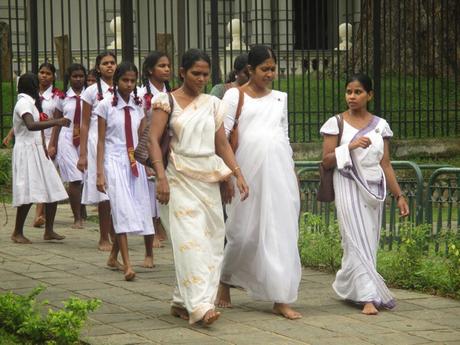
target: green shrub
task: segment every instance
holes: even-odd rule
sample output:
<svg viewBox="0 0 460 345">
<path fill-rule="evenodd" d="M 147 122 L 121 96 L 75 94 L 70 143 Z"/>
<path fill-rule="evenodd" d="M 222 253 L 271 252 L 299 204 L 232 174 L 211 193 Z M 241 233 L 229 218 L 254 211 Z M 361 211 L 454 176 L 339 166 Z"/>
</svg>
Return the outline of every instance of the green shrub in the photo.
<svg viewBox="0 0 460 345">
<path fill-rule="evenodd" d="M 9 150 L 0 150 L 0 186 L 7 186 L 11 185 L 12 165 L 12 160 L 11 151 Z"/>
<path fill-rule="evenodd" d="M 47 305 L 46 301 L 39 303 L 36 302 L 36 297 L 46 288 L 39 286 L 26 296 L 19 295 L 9 292 L 0 296 L 0 328 L 11 334 L 15 334 L 26 342 L 34 344 L 59 345 L 66 345 L 78 343 L 79 334 L 87 318 L 89 312 L 96 310 L 101 304 L 100 300 L 94 299 L 86 301 L 73 297 L 70 298 L 64 302 L 64 308 L 59 310 L 48 309 L 48 313 L 44 316 L 40 313 L 40 307 Z"/>
</svg>

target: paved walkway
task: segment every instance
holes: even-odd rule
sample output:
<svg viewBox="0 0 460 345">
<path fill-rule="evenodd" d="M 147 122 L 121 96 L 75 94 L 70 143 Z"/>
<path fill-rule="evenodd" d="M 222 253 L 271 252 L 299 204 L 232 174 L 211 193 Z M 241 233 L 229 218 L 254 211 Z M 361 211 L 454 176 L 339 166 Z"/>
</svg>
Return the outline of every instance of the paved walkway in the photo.
<svg viewBox="0 0 460 345">
<path fill-rule="evenodd" d="M 137 274 L 135 282 L 125 282 L 121 273 L 105 268 L 106 254 L 96 251 L 97 225 L 89 222 L 84 230 L 71 230 L 69 205 L 60 205 L 56 222 L 56 231 L 67 236 L 66 240 L 60 243 L 48 243 L 41 240 L 42 230 L 26 227 L 26 234 L 34 243 L 30 245 L 14 245 L 9 239 L 15 215 L 15 210 L 8 206 L 9 223 L 4 227 L 5 213 L 1 210 L 0 220 L 2 227 L 0 233 L 0 291 L 12 290 L 24 294 L 39 283 L 49 286 L 41 296 L 49 300 L 52 305 L 60 306 L 60 301 L 70 296 L 85 298 L 96 297 L 103 301 L 102 307 L 92 314 L 90 321 L 82 334 L 83 339 L 91 344 L 251 344 L 338 344 L 342 345 L 389 344 L 460 344 L 460 302 L 448 299 L 400 290 L 394 290 L 398 301 L 398 308 L 393 312 L 385 311 L 376 316 L 365 316 L 360 314 L 360 310 L 337 299 L 330 287 L 334 276 L 304 268 L 299 299 L 295 306 L 304 316 L 301 320 L 289 321 L 270 313 L 270 303 L 252 302 L 243 291 L 233 290 L 234 309 L 223 310 L 220 320 L 207 329 L 201 326 L 189 326 L 186 322 L 169 315 L 169 302 L 174 282 L 174 272 L 170 245 L 155 251 L 156 267 L 152 270 L 142 268 L 143 250 L 142 238 L 130 237 L 130 250 Z"/>
</svg>

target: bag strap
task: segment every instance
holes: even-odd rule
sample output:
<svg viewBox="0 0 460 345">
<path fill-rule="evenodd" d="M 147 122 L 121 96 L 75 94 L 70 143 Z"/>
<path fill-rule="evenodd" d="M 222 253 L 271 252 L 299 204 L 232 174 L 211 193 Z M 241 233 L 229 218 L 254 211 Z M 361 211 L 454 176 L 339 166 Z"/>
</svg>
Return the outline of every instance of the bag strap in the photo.
<svg viewBox="0 0 460 345">
<path fill-rule="evenodd" d="M 170 117 L 174 109 L 174 102 L 171 92 L 167 92 L 169 100 L 170 110 L 169 115 L 168 113 L 168 118 L 167 127 L 169 127 L 169 123 Z"/>
<path fill-rule="evenodd" d="M 337 121 L 338 127 L 339 128 L 338 139 L 337 146 L 340 146 L 340 144 L 343 132 L 343 115 L 342 113 L 335 116 Z"/>
<path fill-rule="evenodd" d="M 239 118 L 241 114 L 242 108 L 244 101 L 244 94 L 241 88 L 237 88 L 239 93 L 239 97 L 237 106 L 235 118 L 233 128 L 233 130 L 237 128 L 239 120 Z"/>
</svg>

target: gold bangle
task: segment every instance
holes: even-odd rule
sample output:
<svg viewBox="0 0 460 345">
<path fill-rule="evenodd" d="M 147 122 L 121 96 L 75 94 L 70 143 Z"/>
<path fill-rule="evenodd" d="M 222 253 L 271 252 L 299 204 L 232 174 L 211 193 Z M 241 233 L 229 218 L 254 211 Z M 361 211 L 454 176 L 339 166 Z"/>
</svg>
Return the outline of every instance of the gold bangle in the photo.
<svg viewBox="0 0 460 345">
<path fill-rule="evenodd" d="M 236 177 L 236 171 L 240 170 L 240 168 L 241 167 L 237 166 L 236 167 L 232 169 L 233 176 L 234 174 Z"/>
<path fill-rule="evenodd" d="M 157 160 L 153 160 L 152 163 L 153 166 L 156 162 L 157 163 L 162 162 L 162 160 L 158 159 Z"/>
</svg>

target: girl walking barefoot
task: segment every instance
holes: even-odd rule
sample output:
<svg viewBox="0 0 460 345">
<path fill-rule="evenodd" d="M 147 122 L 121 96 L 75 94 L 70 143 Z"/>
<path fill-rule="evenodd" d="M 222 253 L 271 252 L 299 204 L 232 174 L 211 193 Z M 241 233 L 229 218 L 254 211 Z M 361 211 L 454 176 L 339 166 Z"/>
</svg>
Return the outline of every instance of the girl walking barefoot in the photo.
<svg viewBox="0 0 460 345">
<path fill-rule="evenodd" d="M 86 72 L 85 68 L 80 64 L 71 64 L 65 74 L 64 86 L 65 90 L 70 81 L 70 87 L 66 92 L 65 98 L 60 101 L 57 107 L 59 115 L 71 120 L 72 124 L 69 128 L 54 127 L 49 151 L 51 156 L 57 152 L 56 157 L 61 176 L 63 182 L 67 182 L 69 186 L 68 189 L 70 203 L 74 218 L 73 228 L 78 229 L 82 228 L 82 213 L 81 196 L 83 173 L 77 169 L 77 164 L 79 156 L 81 111 L 82 107 L 81 94 L 84 91 Z"/>
<path fill-rule="evenodd" d="M 83 100 L 82 119 L 80 126 L 80 155 L 77 164 L 78 169 L 84 173 L 82 197 L 82 204 L 89 205 L 94 204 L 98 204 L 98 210 L 100 234 L 98 249 L 102 251 L 109 251 L 113 248 L 108 237 L 112 227 L 110 215 L 110 205 L 107 195 L 98 191 L 96 185 L 96 172 L 97 168 L 96 157 L 96 151 L 98 131 L 98 120 L 94 110 L 101 100 L 108 98 L 112 99 L 113 90 L 112 86 L 114 73 L 116 68 L 116 59 L 114 54 L 110 52 L 103 52 L 97 56 L 96 60 L 97 82 L 89 87 L 82 93 L 81 98 Z M 117 263 L 109 260 L 108 265 L 112 267 L 118 267 Z"/>
<path fill-rule="evenodd" d="M 140 89 L 139 96 L 143 98 L 143 105 L 147 118 L 147 123 L 150 123 L 152 118 L 152 112 L 151 101 L 154 96 L 161 92 L 168 92 L 171 90 L 169 85 L 170 71 L 170 61 L 166 54 L 158 51 L 153 51 L 144 60 L 142 68 L 142 78 L 144 86 Z M 161 242 L 167 239 L 166 233 L 161 223 L 159 215 L 159 204 L 156 198 L 156 188 L 154 180 L 150 180 L 148 184 L 151 198 L 152 212 L 155 230 L 155 235 L 153 245 L 154 248 L 159 248 L 162 246 Z M 148 176 L 152 176 L 154 172 L 149 169 L 147 169 Z"/>
<path fill-rule="evenodd" d="M 11 238 L 13 242 L 24 244 L 32 242 L 23 235 L 24 223 L 32 203 L 44 203 L 46 219 L 44 240 L 61 240 L 65 237 L 54 232 L 53 228 L 57 205 L 57 201 L 67 199 L 67 194 L 56 170 L 46 151 L 46 143 L 40 131 L 55 126 L 70 126 L 70 119 L 63 118 L 40 121 L 41 103 L 38 91 L 38 79 L 36 75 L 28 73 L 20 77 L 18 84 L 18 100 L 14 108 L 13 121 L 13 127 L 16 139 L 13 151 L 13 204 L 17 209 L 15 228 Z"/>
<path fill-rule="evenodd" d="M 141 101 L 137 95 L 136 84 L 138 74 L 136 66 L 130 62 L 122 62 L 116 69 L 113 80 L 114 84 L 114 94 L 112 98 L 107 98 L 100 103 L 94 112 L 98 115 L 97 173 L 97 188 L 102 193 L 107 193 L 110 201 L 113 224 L 123 261 L 125 279 L 129 281 L 135 278 L 135 273 L 132 267 L 129 256 L 127 233 L 144 235 L 144 239 L 146 252 L 144 262 L 144 267 L 153 267 L 153 255 L 152 251 L 154 232 L 151 213 L 150 198 L 148 191 L 145 169 L 134 158 L 134 150 L 138 142 L 138 136 L 144 129 L 147 121 L 141 105 Z M 111 260 L 116 259 L 111 254 Z"/>
</svg>

